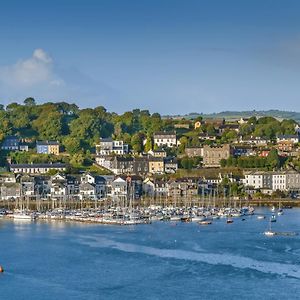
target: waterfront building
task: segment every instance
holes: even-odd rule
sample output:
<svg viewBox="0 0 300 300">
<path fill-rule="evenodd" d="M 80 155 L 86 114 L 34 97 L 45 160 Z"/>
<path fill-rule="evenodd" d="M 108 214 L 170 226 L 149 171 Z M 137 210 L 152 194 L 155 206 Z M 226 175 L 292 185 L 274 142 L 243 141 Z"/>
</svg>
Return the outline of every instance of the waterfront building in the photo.
<svg viewBox="0 0 300 300">
<path fill-rule="evenodd" d="M 179 178 L 174 180 L 170 180 L 168 183 L 168 196 L 175 198 L 178 197 L 190 197 L 195 196 L 199 194 L 199 179 L 190 177 L 192 178 L 185 177 L 187 178 Z"/>
<path fill-rule="evenodd" d="M 80 197 L 82 198 L 87 197 L 89 194 L 91 199 L 101 199 L 105 197 L 106 197 L 106 181 L 104 177 L 102 176 L 96 175 L 92 175 L 92 174 L 87 172 L 82 175 L 80 179 L 81 182 L 79 186 Z"/>
<path fill-rule="evenodd" d="M 33 196 L 36 194 L 35 179 L 35 178 L 26 174 L 20 177 L 21 191 L 23 196 Z"/>
<path fill-rule="evenodd" d="M 117 177 L 112 183 L 112 188 L 111 193 L 112 197 L 118 199 L 118 198 L 122 199 L 126 199 L 124 198 L 127 197 L 128 193 L 127 187 L 127 183 L 126 179 L 125 179 L 121 177 Z"/>
<path fill-rule="evenodd" d="M 11 183 L 5 182 L 1 184 L 0 188 L 0 192 L 1 200 L 16 200 L 20 198 L 21 196 L 22 191 L 21 184 L 18 182 Z"/>
<path fill-rule="evenodd" d="M 257 190 L 274 191 L 278 190 L 283 191 L 295 191 L 300 190 L 300 174 L 295 171 L 289 170 L 287 171 L 268 171 L 270 172 L 265 171 L 245 172 L 245 178 L 241 182 L 247 187 L 252 187 Z"/>
</svg>

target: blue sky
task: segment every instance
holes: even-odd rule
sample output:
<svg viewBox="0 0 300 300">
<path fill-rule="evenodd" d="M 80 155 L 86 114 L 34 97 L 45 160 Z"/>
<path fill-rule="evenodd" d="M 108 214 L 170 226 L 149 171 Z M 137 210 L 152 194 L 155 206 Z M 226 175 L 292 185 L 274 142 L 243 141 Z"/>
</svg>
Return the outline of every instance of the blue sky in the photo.
<svg viewBox="0 0 300 300">
<path fill-rule="evenodd" d="M 104 105 L 109 111 L 121 112 L 135 108 L 144 108 L 164 114 L 181 114 L 191 112 L 214 112 L 226 110 L 280 109 L 300 111 L 300 17 L 300 2 L 296 0 L 218 0 L 125 0 L 76 0 L 28 1 L 2 0 L 0 7 L 0 102 L 6 104 L 12 101 L 22 101 L 28 96 L 33 96 L 39 101 L 68 101 L 77 103 L 81 107 Z"/>
</svg>

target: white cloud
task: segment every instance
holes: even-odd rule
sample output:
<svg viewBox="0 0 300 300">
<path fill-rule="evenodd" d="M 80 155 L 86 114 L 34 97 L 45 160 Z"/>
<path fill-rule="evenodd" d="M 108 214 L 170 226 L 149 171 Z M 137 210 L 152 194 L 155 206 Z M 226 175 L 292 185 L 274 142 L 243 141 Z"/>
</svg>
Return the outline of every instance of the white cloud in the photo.
<svg viewBox="0 0 300 300">
<path fill-rule="evenodd" d="M 30 96 L 41 102 L 50 101 L 72 101 L 83 107 L 88 106 L 104 105 L 109 109 L 121 108 L 123 98 L 118 90 L 100 81 L 96 80 L 85 74 L 75 67 L 58 66 L 52 58 L 42 49 L 35 49 L 30 58 L 22 59 L 11 65 L 0 66 L 0 99 L 2 104 L 7 104 L 13 101 L 17 101 L 21 102 L 26 98 Z"/>
<path fill-rule="evenodd" d="M 12 87 L 16 89 L 20 89 L 34 87 L 41 84 L 46 85 L 57 84 L 58 82 L 60 86 L 64 82 L 53 71 L 53 61 L 49 55 L 42 49 L 35 49 L 31 57 L 23 60 L 21 60 L 14 64 L 13 65 L 0 67 L 0 84 L 8 88 Z"/>
</svg>

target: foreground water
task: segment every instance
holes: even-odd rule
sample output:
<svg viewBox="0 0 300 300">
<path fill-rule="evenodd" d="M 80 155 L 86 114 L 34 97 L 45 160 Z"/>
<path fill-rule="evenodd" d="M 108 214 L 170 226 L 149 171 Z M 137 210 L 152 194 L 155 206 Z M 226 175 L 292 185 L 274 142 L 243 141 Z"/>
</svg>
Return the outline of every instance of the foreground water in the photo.
<svg viewBox="0 0 300 300">
<path fill-rule="evenodd" d="M 226 224 L 225 220 L 218 220 L 206 227 L 190 223 L 157 222 L 152 224 L 129 227 L 121 227 L 54 222 L 47 223 L 43 222 L 31 223 L 0 220 L 0 264 L 5 267 L 5 273 L 0 274 L 0 299 L 170 299 L 281 299 L 300 299 L 300 237 L 266 237 L 261 233 L 268 227 L 267 220 L 258 220 L 255 215 L 243 221 L 237 218 L 233 224 Z M 274 225 L 274 230 L 300 232 L 300 209 L 286 210 L 284 216 L 278 216 L 277 221 Z M 264 209 L 263 213 L 271 213 Z"/>
</svg>

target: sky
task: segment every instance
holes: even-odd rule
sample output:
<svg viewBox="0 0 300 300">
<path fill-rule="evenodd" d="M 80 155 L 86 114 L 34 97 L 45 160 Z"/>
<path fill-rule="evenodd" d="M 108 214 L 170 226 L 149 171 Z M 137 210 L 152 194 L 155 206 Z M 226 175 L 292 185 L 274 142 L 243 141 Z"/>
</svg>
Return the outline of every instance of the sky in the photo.
<svg viewBox="0 0 300 300">
<path fill-rule="evenodd" d="M 296 0 L 121 0 L 64 0 L 38 1 L 0 0 L 0 103 L 21 102 L 27 97 L 34 97 L 38 103 L 49 101 L 65 101 L 75 103 L 80 107 L 94 107 L 102 105 L 108 110 L 120 113 L 136 108 L 146 109 L 163 114 L 207 113 L 231 110 L 247 110 L 276 109 L 300 111 L 300 1 Z"/>
</svg>

